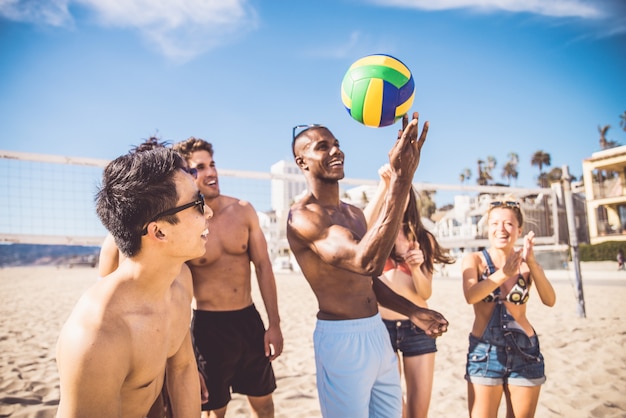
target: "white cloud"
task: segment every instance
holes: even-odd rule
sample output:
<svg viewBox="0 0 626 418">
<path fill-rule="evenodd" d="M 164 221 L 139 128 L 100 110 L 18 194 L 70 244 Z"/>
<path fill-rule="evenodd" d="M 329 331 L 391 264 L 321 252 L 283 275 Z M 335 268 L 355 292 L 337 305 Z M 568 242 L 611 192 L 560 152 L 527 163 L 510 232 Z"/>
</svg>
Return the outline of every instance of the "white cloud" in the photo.
<svg viewBox="0 0 626 418">
<path fill-rule="evenodd" d="M 626 1 L 622 0 L 439 0 L 435 1 L 429 0 L 367 0 L 371 3 L 384 7 L 393 7 L 431 11 L 440 11 L 456 9 L 461 9 L 478 12 L 497 12 L 526 13 L 560 19 L 564 22 L 577 22 L 586 28 L 581 38 L 602 38 L 616 36 L 626 33 Z"/>
<path fill-rule="evenodd" d="M 162 53 L 171 58 L 186 61 L 216 46 L 229 42 L 256 28 L 256 17 L 254 11 L 246 4 L 246 0 L 74 0 L 98 12 L 98 19 L 103 25 L 136 28 L 149 43 L 156 46 Z"/>
<path fill-rule="evenodd" d="M 66 26 L 72 24 L 72 18 L 67 8 L 68 0 L 0 0 L 0 16 L 16 21 L 57 26 Z"/>
<path fill-rule="evenodd" d="M 83 7 L 92 13 L 96 21 L 104 26 L 136 29 L 147 42 L 168 57 L 177 60 L 188 60 L 218 45 L 230 42 L 256 28 L 257 24 L 255 11 L 247 4 L 247 0 L 0 0 L 0 15 L 13 20 L 57 26 L 70 26 L 74 21 L 68 9 L 72 4 Z"/>
<path fill-rule="evenodd" d="M 563 17 L 598 18 L 605 15 L 600 6 L 601 2 L 585 0 L 440 0 L 436 1 L 426 0 L 371 0 L 371 2 L 380 5 L 422 9 L 427 10 L 470 9 L 490 11 L 496 11 L 525 12 L 548 16 Z"/>
</svg>

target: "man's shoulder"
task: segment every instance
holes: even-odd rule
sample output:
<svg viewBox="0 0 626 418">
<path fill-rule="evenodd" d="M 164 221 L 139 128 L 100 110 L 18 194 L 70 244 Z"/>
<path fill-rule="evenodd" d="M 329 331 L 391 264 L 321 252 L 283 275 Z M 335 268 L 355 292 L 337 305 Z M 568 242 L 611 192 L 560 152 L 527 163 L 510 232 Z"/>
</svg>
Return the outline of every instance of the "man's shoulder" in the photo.
<svg viewBox="0 0 626 418">
<path fill-rule="evenodd" d="M 240 212 L 251 212 L 256 213 L 256 212 L 253 206 L 249 201 L 232 196 L 220 195 L 221 203 L 222 207 L 227 208 L 230 210 Z"/>
<path fill-rule="evenodd" d="M 300 201 L 293 204 L 290 209 L 290 217 L 300 217 L 307 218 L 311 216 L 320 215 L 324 215 L 325 211 L 322 205 L 320 205 L 317 201 L 305 200 L 304 199 Z"/>
</svg>

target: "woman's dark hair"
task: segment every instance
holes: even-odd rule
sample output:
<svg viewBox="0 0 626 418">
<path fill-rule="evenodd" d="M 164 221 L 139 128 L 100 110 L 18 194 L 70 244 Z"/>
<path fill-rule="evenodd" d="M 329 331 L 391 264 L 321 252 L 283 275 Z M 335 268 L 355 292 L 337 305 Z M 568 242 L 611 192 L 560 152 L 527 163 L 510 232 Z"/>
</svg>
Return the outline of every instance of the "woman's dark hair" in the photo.
<svg viewBox="0 0 626 418">
<path fill-rule="evenodd" d="M 426 229 L 421 220 L 416 190 L 411 190 L 407 206 L 403 216 L 401 227 L 402 231 L 410 242 L 413 241 L 419 243 L 420 248 L 424 255 L 424 261 L 423 266 L 431 275 L 434 270 L 434 264 L 453 264 L 456 260 L 449 254 L 449 250 L 440 246 L 433 234 Z M 404 260 L 402 256 L 396 253 L 395 244 L 390 257 L 397 262 L 403 262 Z"/>
</svg>

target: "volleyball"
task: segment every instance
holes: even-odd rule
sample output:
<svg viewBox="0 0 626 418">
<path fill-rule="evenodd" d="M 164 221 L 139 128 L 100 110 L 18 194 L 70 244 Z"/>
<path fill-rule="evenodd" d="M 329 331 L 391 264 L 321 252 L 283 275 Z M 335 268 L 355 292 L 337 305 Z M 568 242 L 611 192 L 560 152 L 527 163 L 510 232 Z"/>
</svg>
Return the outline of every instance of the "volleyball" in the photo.
<svg viewBox="0 0 626 418">
<path fill-rule="evenodd" d="M 341 96 L 343 104 L 352 118 L 368 127 L 382 127 L 391 125 L 408 112 L 413 103 L 415 87 L 413 77 L 410 70 L 403 62 L 389 55 L 381 54 L 376 54 L 363 57 L 353 63 L 346 72 L 341 85 Z"/>
</svg>

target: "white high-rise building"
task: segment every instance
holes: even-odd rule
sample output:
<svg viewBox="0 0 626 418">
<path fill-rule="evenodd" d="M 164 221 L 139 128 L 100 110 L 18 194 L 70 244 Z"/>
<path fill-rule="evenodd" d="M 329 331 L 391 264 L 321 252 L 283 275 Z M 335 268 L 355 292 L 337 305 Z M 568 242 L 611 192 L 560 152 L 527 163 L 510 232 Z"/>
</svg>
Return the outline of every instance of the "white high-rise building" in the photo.
<svg viewBox="0 0 626 418">
<path fill-rule="evenodd" d="M 286 223 L 290 207 L 295 201 L 297 196 L 302 194 L 307 188 L 305 179 L 298 166 L 293 161 L 281 160 L 271 166 L 270 171 L 272 177 L 271 184 L 271 205 L 274 216 L 267 216 L 262 227 L 266 236 L 269 236 L 268 243 L 268 249 L 271 255 L 275 270 L 282 270 L 286 269 L 294 271 L 299 271 L 297 263 L 290 250 L 286 237 Z"/>
<path fill-rule="evenodd" d="M 271 185 L 271 205 L 279 220 L 286 219 L 286 215 L 296 196 L 302 193 L 306 188 L 306 181 L 295 162 L 291 161 L 281 160 L 271 166 L 270 171 L 272 176 Z"/>
</svg>

